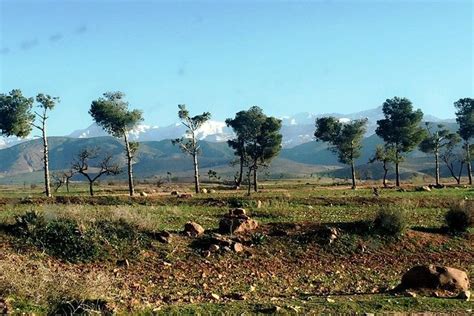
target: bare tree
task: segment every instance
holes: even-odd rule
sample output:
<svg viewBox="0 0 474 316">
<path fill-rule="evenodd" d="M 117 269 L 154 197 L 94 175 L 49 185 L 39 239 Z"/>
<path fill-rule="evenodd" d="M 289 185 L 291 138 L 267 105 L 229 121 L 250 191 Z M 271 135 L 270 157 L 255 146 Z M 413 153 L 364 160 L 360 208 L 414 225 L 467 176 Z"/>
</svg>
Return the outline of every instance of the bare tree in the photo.
<svg viewBox="0 0 474 316">
<path fill-rule="evenodd" d="M 450 134 L 448 140 L 448 141 L 442 152 L 441 150 L 440 156 L 441 160 L 445 163 L 452 177 L 456 180 L 457 184 L 461 183 L 462 172 L 464 168 L 465 162 L 466 162 L 464 153 L 458 148 L 462 140 L 458 134 Z M 457 172 L 456 170 L 456 165 L 460 166 Z"/>
<path fill-rule="evenodd" d="M 57 192 L 61 186 L 65 185 L 67 193 L 70 193 L 69 188 L 70 180 L 76 173 L 75 171 L 71 169 L 71 170 L 59 172 L 56 172 L 52 174 L 53 184 L 54 188 L 54 192 Z"/>
<path fill-rule="evenodd" d="M 83 149 L 77 156 L 72 165 L 72 170 L 82 175 L 87 179 L 89 183 L 89 187 L 90 195 L 93 196 L 94 194 L 93 188 L 94 182 L 104 175 L 116 175 L 120 173 L 120 169 L 118 165 L 112 162 L 112 156 L 108 155 L 98 161 L 99 157 L 98 153 L 96 149 Z M 96 166 L 94 167 L 90 166 L 91 161 L 97 161 Z"/>
</svg>

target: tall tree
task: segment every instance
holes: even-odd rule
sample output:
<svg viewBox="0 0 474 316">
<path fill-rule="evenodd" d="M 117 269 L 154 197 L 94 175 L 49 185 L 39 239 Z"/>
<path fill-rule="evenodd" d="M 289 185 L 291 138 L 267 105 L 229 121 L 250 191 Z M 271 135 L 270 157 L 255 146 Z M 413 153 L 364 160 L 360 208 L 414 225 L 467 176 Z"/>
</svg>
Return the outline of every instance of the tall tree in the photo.
<svg viewBox="0 0 474 316">
<path fill-rule="evenodd" d="M 89 191 L 91 196 L 93 196 L 94 192 L 93 188 L 94 184 L 101 176 L 106 175 L 116 175 L 120 173 L 120 169 L 118 165 L 112 162 L 112 155 L 107 155 L 101 159 L 99 158 L 98 149 L 82 149 L 78 154 L 72 165 L 71 169 L 76 173 L 83 175 L 87 179 L 89 183 Z M 95 163 L 95 166 L 91 166 L 91 163 Z"/>
<path fill-rule="evenodd" d="M 36 96 L 37 106 L 39 110 L 35 112 L 38 123 L 32 123 L 32 126 L 38 129 L 41 133 L 43 144 L 43 155 L 44 173 L 45 195 L 51 198 L 51 189 L 49 165 L 49 150 L 47 134 L 47 121 L 49 117 L 49 111 L 51 111 L 59 101 L 59 97 L 54 97 L 41 93 Z"/>
<path fill-rule="evenodd" d="M 423 152 L 429 154 L 433 154 L 435 159 L 435 177 L 436 185 L 439 186 L 440 184 L 440 153 L 442 149 L 449 145 L 450 140 L 453 136 L 451 132 L 442 124 L 438 124 L 437 129 L 433 131 L 432 128 L 432 124 L 428 122 L 425 123 L 426 129 L 426 136 L 419 145 L 419 149 Z"/>
<path fill-rule="evenodd" d="M 102 97 L 92 102 L 89 114 L 93 117 L 94 121 L 108 133 L 118 138 L 123 138 L 124 141 L 127 164 L 129 191 L 129 195 L 131 196 L 135 195 L 133 177 L 133 159 L 138 149 L 138 142 L 130 142 L 129 137 L 129 132 L 138 126 L 138 124 L 143 121 L 143 113 L 139 110 L 129 110 L 129 104 L 124 100 L 125 94 L 119 91 L 104 93 Z"/>
<path fill-rule="evenodd" d="M 470 186 L 473 184 L 472 174 L 471 159 L 471 146 L 470 142 L 474 135 L 474 99 L 470 98 L 461 98 L 453 104 L 456 109 L 456 120 L 459 125 L 459 130 L 458 132 L 464 142 L 464 147 L 466 156 L 465 160 L 467 168 L 468 177 Z"/>
<path fill-rule="evenodd" d="M 383 181 L 383 186 L 387 188 L 387 177 L 389 169 L 389 164 L 394 162 L 395 158 L 395 152 L 393 148 L 394 147 L 389 147 L 381 145 L 377 145 L 376 150 L 373 157 L 369 159 L 369 163 L 373 163 L 377 161 L 381 163 L 382 163 L 383 168 L 384 172 Z"/>
<path fill-rule="evenodd" d="M 463 170 L 465 162 L 465 156 L 459 149 L 459 145 L 462 140 L 460 136 L 456 133 L 451 133 L 446 136 L 447 141 L 445 147 L 441 150 L 440 155 L 441 160 L 445 163 L 452 177 L 456 180 L 457 184 L 461 183 L 462 170 Z M 457 164 L 458 168 L 458 171 L 455 170 Z"/>
<path fill-rule="evenodd" d="M 314 134 L 317 141 L 327 142 L 331 145 L 330 149 L 336 154 L 338 155 L 338 160 L 342 163 L 350 165 L 351 169 L 352 187 L 354 190 L 356 187 L 356 183 L 355 160 L 360 157 L 363 137 L 366 131 L 367 119 L 355 120 L 348 123 L 343 123 L 336 118 L 332 117 L 324 117 L 316 119 L 316 130 Z"/>
<path fill-rule="evenodd" d="M 21 90 L 16 89 L 6 94 L 0 94 L 0 135 L 8 136 L 14 136 L 22 138 L 28 136 L 32 128 L 31 124 L 35 117 L 31 110 L 35 99 L 23 96 Z"/>
<path fill-rule="evenodd" d="M 191 116 L 184 103 L 177 106 L 179 107 L 178 116 L 181 121 L 183 125 L 187 128 L 185 137 L 178 138 L 172 141 L 173 145 L 178 145 L 185 154 L 191 155 L 193 159 L 194 173 L 195 192 L 198 193 L 200 192 L 199 172 L 198 160 L 198 156 L 200 153 L 200 146 L 197 137 L 197 132 L 200 127 L 211 118 L 211 114 L 209 112 L 205 112 L 200 115 Z"/>
<path fill-rule="evenodd" d="M 383 139 L 387 146 L 393 147 L 395 151 L 396 186 L 400 186 L 400 174 L 399 165 L 404 159 L 404 155 L 414 149 L 425 137 L 425 130 L 420 126 L 423 116 L 421 109 L 414 112 L 412 102 L 406 98 L 395 97 L 387 100 L 383 103 L 383 109 L 384 119 L 377 121 L 378 126 L 375 133 Z"/>
<path fill-rule="evenodd" d="M 258 171 L 260 167 L 266 167 L 271 161 L 280 152 L 281 148 L 282 135 L 280 133 L 281 125 L 281 121 L 273 117 L 269 117 L 264 114 L 261 108 L 254 106 L 249 109 L 250 110 L 237 112 L 234 119 L 227 119 L 226 122 L 234 131 L 236 138 L 227 143 L 233 148 L 240 161 L 240 171 L 236 181 L 239 185 L 242 181 L 244 166 L 248 168 L 247 176 L 248 182 L 248 194 L 250 194 L 251 188 L 251 178 L 253 174 L 253 190 L 258 193 Z"/>
</svg>

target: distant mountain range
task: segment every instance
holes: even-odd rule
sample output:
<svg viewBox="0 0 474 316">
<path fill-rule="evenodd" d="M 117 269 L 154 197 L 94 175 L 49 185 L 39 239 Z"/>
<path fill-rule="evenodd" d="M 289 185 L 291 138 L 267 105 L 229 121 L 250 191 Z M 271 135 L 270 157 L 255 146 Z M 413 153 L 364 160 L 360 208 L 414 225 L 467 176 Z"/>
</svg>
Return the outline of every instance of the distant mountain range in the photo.
<svg viewBox="0 0 474 316">
<path fill-rule="evenodd" d="M 315 174 L 340 177 L 348 177 L 350 173 L 346 166 L 339 163 L 336 156 L 329 151 L 326 144 L 314 141 L 313 136 L 315 120 L 318 116 L 307 113 L 301 113 L 290 117 L 284 117 L 282 130 L 284 146 L 280 154 L 264 172 L 264 177 L 280 178 L 309 177 Z M 137 179 L 148 179 L 166 176 L 167 172 L 171 172 L 174 176 L 188 178 L 192 175 L 192 166 L 191 159 L 180 151 L 178 147 L 172 145 L 170 140 L 184 135 L 185 129 L 180 123 L 164 127 L 140 126 L 131 133 L 133 140 L 139 141 L 140 145 L 134 168 Z M 76 131 L 65 137 L 49 137 L 51 170 L 66 170 L 70 167 L 75 155 L 83 148 L 98 148 L 104 154 L 110 154 L 117 163 L 125 167 L 122 140 L 105 135 L 107 134 L 95 124 L 86 129 Z M 42 146 L 40 138 L 20 142 L 10 139 L 0 151 L 0 183 L 40 182 L 42 178 Z M 235 158 L 232 151 L 224 141 L 232 137 L 232 132 L 223 122 L 209 121 L 199 131 L 198 136 L 201 140 L 202 155 L 199 157 L 201 172 L 204 179 L 209 169 L 217 171 L 223 178 L 232 179 L 237 169 L 230 164 Z M 377 164 L 367 164 L 377 145 L 383 142 L 374 133 L 376 121 L 382 117 L 381 107 L 373 110 L 350 114 L 351 115 L 330 114 L 342 120 L 349 120 L 361 118 L 369 118 L 369 130 L 363 142 L 362 156 L 357 161 L 361 178 L 380 178 L 383 169 Z M 432 174 L 432 158 L 418 151 L 413 151 L 402 167 L 402 176 L 406 178 L 416 175 Z M 457 127 L 453 120 L 445 120 L 444 123 L 454 131 Z M 429 121 L 442 122 L 438 118 L 428 117 Z M 446 170 L 442 169 L 443 174 L 448 177 Z"/>
<path fill-rule="evenodd" d="M 376 127 L 376 122 L 383 117 L 382 108 L 379 107 L 375 109 L 349 114 L 340 114 L 336 113 L 315 115 L 310 113 L 301 113 L 286 117 L 282 117 L 282 122 L 283 148 L 289 148 L 314 140 L 315 119 L 319 117 L 331 115 L 343 120 L 349 120 L 367 118 L 368 122 L 367 136 L 374 134 Z M 182 124 L 177 123 L 171 125 L 162 127 L 146 125 L 141 125 L 131 132 L 131 139 L 142 142 L 149 141 L 159 141 L 167 139 L 172 139 L 180 137 L 184 134 L 185 128 Z M 225 122 L 212 120 L 205 123 L 200 129 L 198 133 L 199 139 L 214 142 L 222 142 L 231 138 L 233 134 L 231 129 L 226 126 Z M 97 124 L 93 124 L 85 129 L 75 131 L 66 136 L 72 138 L 86 138 L 108 136 Z M 16 138 L 0 138 L 0 149 L 12 146 L 24 141 Z M 425 120 L 433 122 L 454 122 L 454 120 L 441 120 L 435 117 L 429 115 L 425 115 Z"/>
</svg>

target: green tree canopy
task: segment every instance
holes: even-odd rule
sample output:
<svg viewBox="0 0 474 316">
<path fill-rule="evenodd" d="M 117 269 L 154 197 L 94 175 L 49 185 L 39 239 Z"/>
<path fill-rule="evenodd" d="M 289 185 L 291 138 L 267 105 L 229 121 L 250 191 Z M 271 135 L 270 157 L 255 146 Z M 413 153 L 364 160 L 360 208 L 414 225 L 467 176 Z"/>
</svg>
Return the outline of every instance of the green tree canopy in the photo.
<svg viewBox="0 0 474 316">
<path fill-rule="evenodd" d="M 352 183 L 354 188 L 356 187 L 355 170 L 355 160 L 360 157 L 363 137 L 366 131 L 367 119 L 355 120 L 348 123 L 343 123 L 335 117 L 323 117 L 316 120 L 316 130 L 314 135 L 318 141 L 328 142 L 330 145 L 330 150 L 337 154 L 338 160 L 342 163 L 350 165 L 352 170 Z"/>
<path fill-rule="evenodd" d="M 396 170 L 397 186 L 400 185 L 399 163 L 404 160 L 403 154 L 411 151 L 425 138 L 425 131 L 421 126 L 423 115 L 422 110 L 413 110 L 412 102 L 406 98 L 395 97 L 387 100 L 383 103 L 383 109 L 384 119 L 377 121 L 378 126 L 376 130 L 376 134 L 383 139 L 385 143 L 395 149 L 395 158 Z"/>
<path fill-rule="evenodd" d="M 36 116 L 32 113 L 32 107 L 35 99 L 23 96 L 21 90 L 16 89 L 6 94 L 0 94 L 0 134 L 7 136 L 11 136 L 24 137 L 28 136 L 32 129 L 32 124 Z"/>
</svg>

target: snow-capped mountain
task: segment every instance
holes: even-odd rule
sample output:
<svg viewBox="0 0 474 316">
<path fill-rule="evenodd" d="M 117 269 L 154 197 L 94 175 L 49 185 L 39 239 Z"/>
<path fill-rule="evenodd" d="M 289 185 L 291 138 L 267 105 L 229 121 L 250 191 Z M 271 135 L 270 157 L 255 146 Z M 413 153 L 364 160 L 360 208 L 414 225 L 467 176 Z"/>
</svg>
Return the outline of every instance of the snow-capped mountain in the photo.
<svg viewBox="0 0 474 316">
<path fill-rule="evenodd" d="M 331 113 L 329 114 L 314 114 L 307 112 L 299 113 L 292 116 L 288 116 L 282 117 L 282 123 L 283 147 L 289 148 L 314 140 L 315 119 L 319 117 L 328 116 L 334 116 L 344 122 L 356 119 L 368 118 L 367 136 L 374 134 L 376 128 L 377 120 L 383 119 L 382 106 L 374 109 L 348 114 Z M 131 139 L 135 141 L 158 141 L 166 139 L 173 139 L 185 136 L 186 129 L 181 123 L 177 123 L 162 127 L 146 125 L 144 124 L 140 125 L 130 133 Z M 198 131 L 198 139 L 214 142 L 221 142 L 230 139 L 233 135 L 232 130 L 226 126 L 225 122 L 212 120 L 205 123 Z M 91 124 L 88 128 L 74 131 L 67 137 L 76 138 L 88 138 L 108 135 L 104 130 L 95 124 Z M 0 149 L 12 146 L 23 141 L 17 138 L 0 138 Z M 441 120 L 430 115 L 425 115 L 425 121 L 451 123 L 455 120 Z"/>
</svg>

